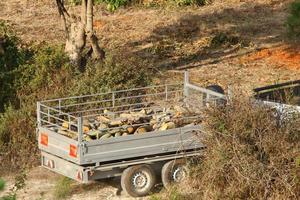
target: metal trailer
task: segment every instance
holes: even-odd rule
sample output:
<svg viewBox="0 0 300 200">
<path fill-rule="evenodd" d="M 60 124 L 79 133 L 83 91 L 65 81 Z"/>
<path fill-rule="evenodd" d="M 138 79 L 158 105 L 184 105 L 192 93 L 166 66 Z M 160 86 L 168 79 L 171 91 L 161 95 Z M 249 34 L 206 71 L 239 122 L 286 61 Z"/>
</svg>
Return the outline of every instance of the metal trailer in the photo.
<svg viewBox="0 0 300 200">
<path fill-rule="evenodd" d="M 203 128 L 201 124 L 193 124 L 162 131 L 154 131 L 143 134 L 116 137 L 100 140 L 84 141 L 83 121 L 88 118 L 101 115 L 108 110 L 112 117 L 119 113 L 152 108 L 155 112 L 170 105 L 183 104 L 195 113 L 191 116 L 182 118 L 182 120 L 200 120 L 203 108 L 209 103 L 219 103 L 226 100 L 225 95 L 198 86 L 189 82 L 188 72 L 184 72 L 184 82 L 172 84 L 160 85 L 122 90 L 90 95 L 79 96 L 41 101 L 37 103 L 37 119 L 38 125 L 37 130 L 38 144 L 41 151 L 41 165 L 48 169 L 83 183 L 95 180 L 112 177 L 121 176 L 121 186 L 128 194 L 135 197 L 147 195 L 152 189 L 156 181 L 156 174 L 159 170 L 163 183 L 167 188 L 172 182 L 181 180 L 186 174 L 184 159 L 200 154 L 205 147 L 200 141 L 202 135 L 201 131 Z M 69 138 L 56 132 L 55 129 L 60 129 L 63 123 L 67 123 L 70 131 L 77 135 L 76 139 Z"/>
<path fill-rule="evenodd" d="M 277 84 L 267 86 L 254 89 L 255 96 L 254 94 L 255 99 L 257 99 L 259 103 L 275 108 L 278 112 L 279 121 L 287 119 L 292 116 L 296 113 L 300 113 L 300 80 L 296 80 L 294 81 L 293 81 Z"/>
</svg>

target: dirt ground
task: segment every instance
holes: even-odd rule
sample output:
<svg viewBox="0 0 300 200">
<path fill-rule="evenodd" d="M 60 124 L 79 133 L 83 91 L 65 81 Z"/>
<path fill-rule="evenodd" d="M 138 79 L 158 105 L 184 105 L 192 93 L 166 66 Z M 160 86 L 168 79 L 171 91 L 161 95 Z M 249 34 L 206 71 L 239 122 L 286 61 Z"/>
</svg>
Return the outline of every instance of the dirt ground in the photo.
<svg viewBox="0 0 300 200">
<path fill-rule="evenodd" d="M 36 167 L 27 174 L 27 178 L 25 187 L 17 192 L 17 200 L 56 200 L 54 189 L 57 183 L 57 182 L 63 177 L 48 170 L 47 170 L 40 167 Z M 87 184 L 83 184 L 72 182 L 71 189 L 71 194 L 66 197 L 66 199 L 71 200 L 121 200 L 132 200 L 136 198 L 130 197 L 120 190 L 119 185 L 119 179 L 110 179 L 108 180 L 104 180 L 100 182 L 95 182 Z M 10 189 L 14 187 L 14 179 L 11 175 L 3 178 L 7 181 L 7 185 L 4 191 L 0 192 L 0 198 L 10 193 Z M 137 198 L 142 200 L 147 198 Z"/>
<path fill-rule="evenodd" d="M 300 55 L 298 49 L 287 42 L 285 31 L 285 21 L 288 9 L 288 4 L 292 0 L 257 0 L 253 1 L 231 0 L 215 0 L 212 4 L 197 8 L 125 8 L 112 13 L 108 12 L 101 6 L 97 6 L 95 10 L 95 28 L 100 39 L 101 46 L 108 52 L 115 52 L 130 57 L 138 57 L 142 59 L 150 66 L 161 72 L 189 70 L 193 81 L 203 85 L 218 84 L 226 88 L 230 86 L 241 89 L 250 94 L 255 87 L 291 80 L 300 79 Z M 22 40 L 28 43 L 42 42 L 61 43 L 65 40 L 63 31 L 54 0 L 9 0 L 0 2 L 0 20 L 4 20 L 13 26 Z M 52 199 L 51 192 L 59 176 L 39 168 L 30 172 L 26 188 L 20 192 L 18 199 Z M 125 199 L 128 197 L 116 195 L 117 191 L 116 183 L 106 183 L 91 184 L 91 189 L 81 192 L 75 192 L 69 199 Z M 211 40 L 220 33 L 237 37 L 239 42 L 232 44 L 223 44 L 219 46 L 213 46 Z M 77 191 L 81 191 L 79 185 Z"/>
</svg>

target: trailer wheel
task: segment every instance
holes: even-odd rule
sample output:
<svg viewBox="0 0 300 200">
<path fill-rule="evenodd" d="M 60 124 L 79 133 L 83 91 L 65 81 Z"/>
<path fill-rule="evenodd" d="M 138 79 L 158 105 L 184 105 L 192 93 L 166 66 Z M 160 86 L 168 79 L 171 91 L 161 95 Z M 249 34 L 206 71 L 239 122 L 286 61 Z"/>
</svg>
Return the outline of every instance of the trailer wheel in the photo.
<svg viewBox="0 0 300 200">
<path fill-rule="evenodd" d="M 207 89 L 221 94 L 225 94 L 224 90 L 221 86 L 217 85 L 210 85 L 205 88 Z"/>
<path fill-rule="evenodd" d="M 210 85 L 206 87 L 206 89 L 219 93 L 224 95 L 225 94 L 224 90 L 221 86 L 217 85 Z M 219 106 L 223 106 L 226 105 L 227 101 L 224 99 L 218 99 L 215 101 L 215 105 Z M 204 105 L 208 106 L 209 108 L 210 104 L 210 98 L 206 95 L 204 95 Z"/>
<path fill-rule="evenodd" d="M 172 184 L 181 182 L 182 181 L 188 176 L 188 171 L 186 167 L 186 163 L 185 160 L 181 159 L 179 160 L 173 160 L 166 163 L 164 165 L 162 169 L 162 174 L 161 174 L 163 186 L 168 189 Z"/>
<path fill-rule="evenodd" d="M 139 165 L 135 166 L 129 167 L 123 171 L 121 178 L 121 186 L 124 191 L 128 194 L 133 197 L 140 197 L 148 195 L 154 187 L 154 186 L 156 182 L 156 177 L 154 172 L 152 168 L 148 165 Z"/>
</svg>

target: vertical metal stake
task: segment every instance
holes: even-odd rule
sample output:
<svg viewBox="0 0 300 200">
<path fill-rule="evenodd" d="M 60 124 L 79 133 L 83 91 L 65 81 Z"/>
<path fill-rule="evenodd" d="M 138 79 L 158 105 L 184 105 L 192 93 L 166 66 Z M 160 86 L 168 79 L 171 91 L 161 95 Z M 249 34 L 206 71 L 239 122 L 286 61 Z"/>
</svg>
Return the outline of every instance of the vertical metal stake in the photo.
<svg viewBox="0 0 300 200">
<path fill-rule="evenodd" d="M 112 96 L 112 106 L 114 109 L 115 105 L 115 93 L 113 91 Z"/>
<path fill-rule="evenodd" d="M 50 111 L 49 107 L 47 107 L 48 111 L 47 109 L 48 122 L 50 122 Z"/>
<path fill-rule="evenodd" d="M 78 122 L 77 126 L 78 124 L 78 142 L 81 143 L 82 142 L 83 134 L 83 128 L 82 123 L 83 125 L 83 120 L 82 116 L 81 116 L 77 118 Z"/>
<path fill-rule="evenodd" d="M 189 80 L 189 75 L 188 71 L 185 71 L 184 74 L 184 96 L 188 96 L 189 94 L 188 88 Z"/>
<path fill-rule="evenodd" d="M 68 126 L 70 127 L 68 127 L 71 132 L 71 122 L 70 115 L 68 115 Z"/>
<path fill-rule="evenodd" d="M 166 102 L 168 99 L 168 85 L 166 85 L 165 88 L 165 96 L 166 100 L 165 98 Z"/>
<path fill-rule="evenodd" d="M 40 102 L 37 102 L 37 120 L 38 124 L 37 124 L 39 128 L 41 125 L 41 117 L 40 113 L 41 109 Z"/>
</svg>

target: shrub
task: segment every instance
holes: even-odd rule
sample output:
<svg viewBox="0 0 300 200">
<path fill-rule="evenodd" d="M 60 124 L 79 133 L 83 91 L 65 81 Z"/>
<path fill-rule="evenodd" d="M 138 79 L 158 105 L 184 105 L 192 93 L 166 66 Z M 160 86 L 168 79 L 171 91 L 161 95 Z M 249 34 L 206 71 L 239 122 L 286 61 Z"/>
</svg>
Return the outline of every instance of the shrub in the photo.
<svg viewBox="0 0 300 200">
<path fill-rule="evenodd" d="M 24 64 L 31 55 L 30 51 L 24 48 L 20 48 L 20 42 L 19 38 L 15 35 L 14 31 L 2 21 L 0 21 L 0 44 L 2 51 L 0 54 L 0 112 L 3 112 L 4 106 L 10 102 L 15 102 L 15 95 L 16 89 L 14 86 L 14 81 L 16 77 L 16 70 L 20 65 Z"/>
<path fill-rule="evenodd" d="M 33 93 L 42 93 L 42 88 L 47 89 L 49 94 L 49 89 L 53 88 L 58 89 L 58 87 L 62 87 L 68 81 L 69 81 L 68 77 L 71 77 L 78 72 L 75 70 L 77 69 L 70 67 L 68 58 L 64 52 L 62 45 L 55 46 L 46 44 L 39 44 L 41 45 L 31 47 L 33 55 L 26 63 L 18 68 L 17 72 L 18 76 L 13 85 L 18 89 L 19 96 L 29 95 Z"/>
<path fill-rule="evenodd" d="M 16 194 L 10 194 L 6 196 L 0 198 L 0 200 L 16 200 L 17 198 L 16 199 Z"/>
<path fill-rule="evenodd" d="M 197 181 L 196 188 L 200 191 L 200 195 L 208 199 L 296 199 L 300 194 L 300 179 L 299 175 L 300 169 L 296 164 L 299 157 L 300 139 L 299 135 L 300 131 L 298 125 L 300 118 L 296 117 L 292 120 L 281 123 L 278 122 L 273 110 L 268 108 L 255 106 L 247 100 L 240 100 L 234 99 L 228 107 L 213 109 L 208 112 L 208 124 L 210 128 L 210 132 L 205 140 L 207 147 L 205 158 L 202 163 L 197 168 L 199 169 L 194 177 Z"/>
<path fill-rule="evenodd" d="M 80 5 L 82 1 L 83 0 L 68 0 L 68 2 L 72 5 Z"/>
<path fill-rule="evenodd" d="M 64 177 L 59 180 L 58 181 L 55 186 L 54 193 L 54 197 L 57 199 L 64 199 L 71 194 L 71 188 L 72 180 L 68 178 Z"/>
<path fill-rule="evenodd" d="M 299 38 L 300 36 L 300 1 L 298 0 L 296 0 L 290 4 L 289 15 L 286 22 L 287 27 L 288 35 L 293 38 Z"/>
<path fill-rule="evenodd" d="M 20 110 L 16 110 L 10 106 L 6 108 L 4 113 L 0 115 L 0 152 L 4 154 L 1 155 L 2 159 L 0 165 L 1 171 L 10 171 L 19 169 L 25 167 L 34 165 L 36 160 L 37 154 L 37 147 L 35 133 L 35 124 L 34 109 L 31 110 L 24 108 Z"/>
<path fill-rule="evenodd" d="M 210 46 L 211 48 L 226 47 L 239 44 L 242 47 L 246 47 L 250 45 L 251 44 L 247 41 L 238 36 L 237 36 L 222 32 L 218 33 L 211 39 Z"/>
<path fill-rule="evenodd" d="M 78 77 L 73 85 L 70 90 L 72 95 L 92 94 L 102 92 L 106 92 L 110 90 L 114 90 L 130 88 L 137 87 L 142 87 L 150 84 L 151 80 L 151 75 L 149 71 L 143 67 L 139 66 L 142 65 L 142 62 L 138 61 L 128 58 L 121 59 L 117 57 L 109 54 L 106 58 L 104 63 L 100 64 L 89 63 L 84 74 L 82 74 Z"/>
<path fill-rule="evenodd" d="M 127 58 L 121 58 L 108 55 L 104 63 L 89 63 L 84 72 L 81 72 L 70 65 L 62 45 L 49 45 L 44 43 L 27 47 L 23 49 L 20 48 L 20 41 L 7 30 L 5 30 L 3 35 L 11 40 L 10 44 L 12 48 L 4 48 L 7 53 L 11 52 L 15 56 L 15 60 L 5 59 L 4 61 L 0 55 L 1 66 L 0 67 L 0 149 L 0 172 L 6 170 L 11 171 L 18 170 L 35 165 L 38 158 L 38 152 L 35 133 L 36 117 L 36 101 L 46 99 L 77 94 L 95 93 L 115 89 L 128 88 L 147 85 L 151 79 L 147 70 L 139 67 L 140 61 L 132 60 Z M 7 51 L 7 49 L 11 49 L 14 51 Z M 5 68 L 11 69 L 6 71 Z"/>
</svg>

